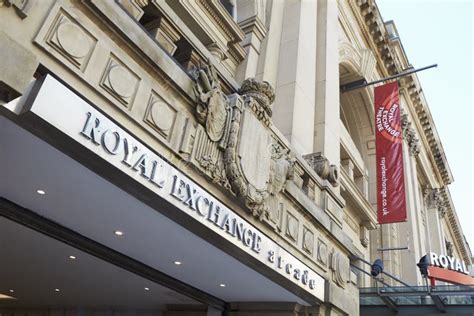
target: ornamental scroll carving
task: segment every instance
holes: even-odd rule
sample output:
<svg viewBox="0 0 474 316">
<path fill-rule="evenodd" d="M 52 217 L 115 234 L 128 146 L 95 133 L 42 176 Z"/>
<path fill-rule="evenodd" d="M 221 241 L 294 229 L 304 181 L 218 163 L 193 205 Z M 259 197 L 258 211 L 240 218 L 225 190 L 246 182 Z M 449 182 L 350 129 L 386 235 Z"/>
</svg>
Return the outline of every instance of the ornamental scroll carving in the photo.
<svg viewBox="0 0 474 316">
<path fill-rule="evenodd" d="M 337 186 L 339 177 L 338 169 L 336 165 L 330 165 L 329 161 L 322 154 L 318 152 L 319 153 L 308 154 L 303 157 L 318 175 L 324 180 L 328 180 L 333 186 Z"/>
<path fill-rule="evenodd" d="M 195 81 L 194 88 L 197 98 L 195 113 L 197 120 L 203 127 L 203 132 L 199 134 L 198 143 L 203 144 L 197 152 L 214 152 L 214 164 L 218 170 L 213 170 L 213 174 L 208 173 L 201 162 L 199 164 L 209 177 L 218 174 L 220 179 L 216 179 L 218 183 L 223 183 L 222 176 L 226 179 L 224 188 L 229 188 L 232 193 L 241 198 L 250 212 L 261 220 L 270 221 L 270 206 L 278 204 L 276 195 L 283 190 L 287 181 L 293 173 L 294 160 L 291 156 L 289 151 L 277 138 L 271 130 L 271 104 L 274 99 L 274 90 L 267 82 L 261 82 L 254 79 L 248 79 L 243 82 L 238 94 L 226 95 L 221 90 L 216 71 L 211 65 L 202 65 L 190 73 Z M 196 162 L 202 161 L 202 157 L 195 156 Z"/>
<path fill-rule="evenodd" d="M 417 156 L 420 153 L 421 149 L 420 141 L 416 135 L 416 130 L 412 127 L 412 123 L 408 120 L 408 114 L 406 113 L 402 110 L 401 117 L 402 133 L 403 131 L 404 139 L 406 140 L 409 147 L 410 154 L 413 156 Z"/>
<path fill-rule="evenodd" d="M 426 188 L 424 193 L 425 197 L 425 202 L 428 208 L 433 208 L 438 210 L 440 218 L 444 218 L 446 211 L 446 204 L 443 197 L 442 197 L 440 189 L 435 188 L 435 189 Z"/>
</svg>

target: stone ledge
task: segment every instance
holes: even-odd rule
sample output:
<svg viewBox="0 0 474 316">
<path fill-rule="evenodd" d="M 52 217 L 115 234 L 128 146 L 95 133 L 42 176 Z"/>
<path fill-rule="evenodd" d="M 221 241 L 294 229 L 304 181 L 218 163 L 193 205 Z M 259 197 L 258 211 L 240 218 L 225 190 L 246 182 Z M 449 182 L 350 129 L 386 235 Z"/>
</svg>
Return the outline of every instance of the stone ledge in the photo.
<svg viewBox="0 0 474 316">
<path fill-rule="evenodd" d="M 6 90 L 4 91 L 0 91 L 0 98 L 6 98 L 6 100 L 1 100 L 7 102 L 23 94 L 29 83 L 32 79 L 35 72 L 39 64 L 38 60 L 35 55 L 26 49 L 13 39 L 3 32 L 0 32 L 0 56 L 2 56 L 2 63 L 0 63 L 0 90 Z"/>
</svg>

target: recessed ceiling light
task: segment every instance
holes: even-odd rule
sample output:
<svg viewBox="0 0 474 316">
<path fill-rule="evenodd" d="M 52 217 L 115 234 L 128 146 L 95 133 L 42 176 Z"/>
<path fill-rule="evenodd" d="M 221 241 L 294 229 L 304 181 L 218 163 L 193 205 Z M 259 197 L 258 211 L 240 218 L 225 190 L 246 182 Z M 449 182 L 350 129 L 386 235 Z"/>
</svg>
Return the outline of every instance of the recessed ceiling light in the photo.
<svg viewBox="0 0 474 316">
<path fill-rule="evenodd" d="M 179 261 L 177 261 L 172 262 L 176 265 L 180 265 L 183 263 Z"/>
<path fill-rule="evenodd" d="M 55 292 L 59 292 L 61 290 L 57 288 L 54 289 Z"/>
<path fill-rule="evenodd" d="M 116 230 L 118 231 L 114 231 L 114 234 L 118 236 L 122 236 L 123 234 L 123 232 L 121 231 Z"/>
<path fill-rule="evenodd" d="M 220 283 L 222 284 L 219 284 L 220 287 L 226 287 L 226 284 Z"/>
<path fill-rule="evenodd" d="M 14 290 L 13 289 L 9 289 L 10 294 L 11 293 L 14 293 Z"/>
<path fill-rule="evenodd" d="M 151 290 L 147 287 L 145 287 L 144 290 L 148 291 Z"/>
<path fill-rule="evenodd" d="M 76 256 L 72 255 L 71 256 L 70 254 L 69 259 L 74 260 L 76 259 Z"/>
<path fill-rule="evenodd" d="M 7 299 L 15 299 L 17 298 L 8 295 L 2 294 L 0 292 L 0 300 Z"/>
<path fill-rule="evenodd" d="M 41 195 L 45 195 L 46 192 L 43 190 L 39 189 L 35 191 L 37 192 L 37 193 Z"/>
</svg>

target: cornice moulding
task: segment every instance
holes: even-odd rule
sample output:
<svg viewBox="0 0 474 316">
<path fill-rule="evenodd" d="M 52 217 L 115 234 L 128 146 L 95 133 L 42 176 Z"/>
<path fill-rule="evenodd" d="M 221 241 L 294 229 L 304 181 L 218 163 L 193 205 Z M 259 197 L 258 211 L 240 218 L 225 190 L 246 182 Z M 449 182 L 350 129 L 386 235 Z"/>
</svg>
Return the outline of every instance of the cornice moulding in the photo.
<svg viewBox="0 0 474 316">
<path fill-rule="evenodd" d="M 400 59 L 407 61 L 406 55 L 400 40 L 393 41 L 389 41 L 386 29 L 375 1 L 371 0 L 356 0 L 355 2 L 356 11 L 364 22 L 361 26 L 370 35 L 371 44 L 375 45 L 378 59 L 382 61 L 381 65 L 387 74 L 392 75 L 403 71 Z M 443 182 L 446 186 L 454 181 L 440 140 L 416 74 L 413 74 L 405 78 L 409 88 L 411 101 L 422 127 L 421 132 L 425 135 L 427 142 L 427 146 L 431 151 L 434 164 L 439 171 Z M 395 50 L 395 46 L 399 46 L 399 53 Z"/>
</svg>

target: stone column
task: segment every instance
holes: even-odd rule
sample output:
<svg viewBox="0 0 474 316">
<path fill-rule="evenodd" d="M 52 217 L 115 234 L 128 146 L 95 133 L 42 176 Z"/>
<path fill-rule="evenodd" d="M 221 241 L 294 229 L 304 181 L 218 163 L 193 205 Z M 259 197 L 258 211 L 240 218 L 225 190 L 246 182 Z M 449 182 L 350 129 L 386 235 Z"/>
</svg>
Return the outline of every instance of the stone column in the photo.
<svg viewBox="0 0 474 316">
<path fill-rule="evenodd" d="M 442 230 L 441 220 L 444 215 L 445 209 L 444 202 L 439 189 L 425 189 L 425 198 L 427 221 L 429 238 L 430 242 L 430 250 L 438 254 L 445 254 L 445 248 Z"/>
<path fill-rule="evenodd" d="M 401 272 L 400 277 L 410 284 L 415 284 L 422 285 L 422 281 L 421 276 L 417 269 L 413 268 L 426 250 L 424 239 L 423 225 L 420 216 L 420 210 L 424 207 L 422 203 L 422 197 L 419 190 L 420 185 L 417 179 L 416 168 L 416 160 L 410 153 L 409 147 L 405 143 L 403 147 L 403 154 L 405 178 L 406 201 L 407 211 L 407 222 L 399 224 L 399 242 L 409 247 L 410 251 L 404 251 L 400 252 L 401 268 Z"/>
<path fill-rule="evenodd" d="M 338 38 L 338 10 L 337 1 L 333 0 L 321 0 L 317 2 L 317 25 L 316 84 L 316 107 L 314 121 L 314 134 L 313 151 L 322 153 L 328 159 L 331 164 L 339 165 L 340 155 L 339 141 L 340 137 L 340 122 L 339 67 Z"/>
<path fill-rule="evenodd" d="M 269 82 L 272 87 L 276 87 L 277 81 L 280 50 L 280 46 L 285 5 L 285 1 L 269 1 L 267 5 L 270 12 L 267 16 L 265 23 L 267 31 L 267 35 L 262 43 L 257 69 L 256 78 L 259 80 Z"/>
<path fill-rule="evenodd" d="M 299 153 L 303 155 L 314 152 L 313 147 L 315 105 L 316 66 L 316 41 L 317 1 L 289 1 L 285 2 L 283 22 L 279 52 L 279 59 L 273 122 Z"/>
</svg>

